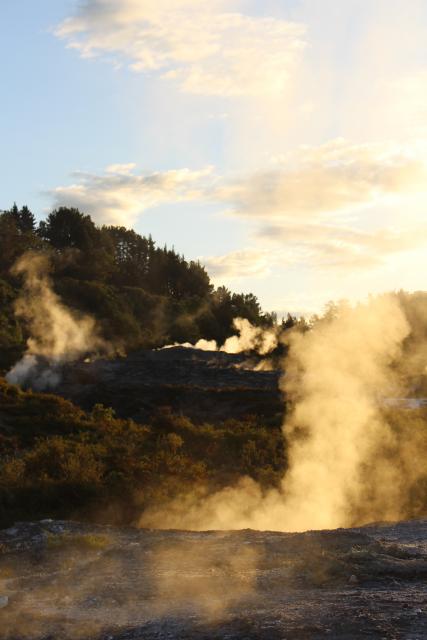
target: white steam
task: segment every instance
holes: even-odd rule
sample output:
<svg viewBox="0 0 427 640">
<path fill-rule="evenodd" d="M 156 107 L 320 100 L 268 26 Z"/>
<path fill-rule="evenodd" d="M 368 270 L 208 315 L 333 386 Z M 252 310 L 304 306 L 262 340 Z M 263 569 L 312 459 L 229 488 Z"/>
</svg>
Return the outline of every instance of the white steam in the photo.
<svg viewBox="0 0 427 640">
<path fill-rule="evenodd" d="M 272 352 L 277 346 L 279 341 L 278 332 L 278 328 L 270 328 L 266 329 L 252 325 L 249 320 L 238 317 L 233 320 L 233 327 L 238 333 L 228 338 L 222 346 L 219 346 L 215 340 L 210 340 L 201 339 L 196 344 L 187 343 L 177 343 L 165 346 L 163 349 L 178 347 L 197 349 L 208 351 L 219 351 L 231 354 L 236 354 L 245 352 L 254 351 L 261 355 L 266 355 Z"/>
<path fill-rule="evenodd" d="M 178 347 L 194 349 L 197 349 L 205 351 L 217 351 L 218 347 L 217 343 L 214 339 L 210 341 L 205 339 L 201 339 L 194 344 L 188 342 L 182 343 L 177 343 L 166 345 L 161 349 L 168 349 Z"/>
<path fill-rule="evenodd" d="M 352 518 L 351 510 L 365 502 L 368 486 L 374 478 L 365 475 L 366 466 L 374 455 L 384 449 L 393 437 L 389 426 L 383 419 L 379 400 L 384 393 L 393 394 L 398 386 L 391 367 L 399 358 L 403 341 L 411 330 L 396 299 L 387 295 L 355 308 L 342 307 L 335 318 L 321 322 L 313 331 L 304 334 L 294 333 L 291 340 L 291 358 L 288 376 L 285 380 L 285 389 L 296 402 L 288 428 L 291 442 L 290 467 L 284 486 L 286 493 L 286 519 L 290 520 L 294 529 L 346 526 Z M 377 480 L 382 502 L 376 515 L 384 518 L 398 515 L 399 504 L 393 504 L 391 478 L 386 474 Z M 304 437 L 297 435 L 300 430 L 304 431 Z"/>
<path fill-rule="evenodd" d="M 244 478 L 236 485 L 211 495 L 202 487 L 161 509 L 149 511 L 142 516 L 141 525 L 148 526 L 199 529 L 236 529 L 247 528 L 292 531 L 320 528 L 332 528 L 381 519 L 396 519 L 405 517 L 413 488 L 425 474 L 425 464 L 422 458 L 422 434 L 418 422 L 406 429 L 404 439 L 395 432 L 384 411 L 382 398 L 398 394 L 397 374 L 402 345 L 411 330 L 396 296 L 381 296 L 354 308 L 344 306 L 315 324 L 311 331 L 303 333 L 295 331 L 290 333 L 290 354 L 286 362 L 286 374 L 283 379 L 283 387 L 292 408 L 284 426 L 284 435 L 288 444 L 289 467 L 278 489 L 264 491 L 254 480 Z"/>
<path fill-rule="evenodd" d="M 13 271 L 14 275 L 22 275 L 24 280 L 22 292 L 15 305 L 15 314 L 26 321 L 29 328 L 30 336 L 27 341 L 27 349 L 25 355 L 9 372 L 6 377 L 10 383 L 21 384 L 30 384 L 37 390 L 55 387 L 60 380 L 59 368 L 62 363 L 76 359 L 87 353 L 106 349 L 105 343 L 98 335 L 94 319 L 86 315 L 79 315 L 67 308 L 53 290 L 49 274 L 49 262 L 46 256 L 29 251 L 21 257 L 14 266 Z"/>
<path fill-rule="evenodd" d="M 225 352 L 234 354 L 249 351 L 255 351 L 261 355 L 266 355 L 271 352 L 277 347 L 278 341 L 278 333 L 274 328 L 268 329 L 254 326 L 246 319 L 236 317 L 233 321 L 234 328 L 238 331 L 238 335 L 235 335 L 228 338 L 220 350 Z"/>
</svg>

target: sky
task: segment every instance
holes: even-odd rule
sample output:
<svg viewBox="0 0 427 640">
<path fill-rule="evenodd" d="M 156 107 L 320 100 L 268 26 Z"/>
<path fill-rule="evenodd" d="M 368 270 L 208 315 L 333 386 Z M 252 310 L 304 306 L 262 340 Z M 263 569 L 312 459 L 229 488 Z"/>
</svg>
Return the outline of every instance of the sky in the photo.
<svg viewBox="0 0 427 640">
<path fill-rule="evenodd" d="M 2 90 L 0 113 L 0 209 L 27 204 L 40 220 L 55 206 L 77 206 L 100 224 L 124 225 L 205 264 L 214 284 L 256 294 L 265 310 L 307 314 L 319 311 L 330 300 L 357 300 L 382 291 L 426 289 L 427 250 L 427 2 L 421 0 L 65 0 L 18 0 L 0 3 L 0 75 Z"/>
</svg>

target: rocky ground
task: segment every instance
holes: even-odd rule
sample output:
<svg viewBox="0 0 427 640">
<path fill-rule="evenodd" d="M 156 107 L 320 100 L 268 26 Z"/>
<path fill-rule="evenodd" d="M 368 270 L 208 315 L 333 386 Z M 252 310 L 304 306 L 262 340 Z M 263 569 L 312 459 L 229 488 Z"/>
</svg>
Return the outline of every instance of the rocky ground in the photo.
<svg viewBox="0 0 427 640">
<path fill-rule="evenodd" d="M 109 359 L 75 363 L 62 367 L 61 382 L 53 391 L 90 410 L 94 403 L 101 403 L 114 408 L 118 416 L 144 422 L 160 406 L 169 406 L 174 413 L 182 413 L 196 421 L 214 421 L 254 414 L 270 416 L 283 412 L 283 399 L 279 390 L 280 371 L 255 371 L 262 359 L 241 354 L 234 355 L 221 352 L 211 352 L 178 347 L 154 351 L 137 351 L 124 358 Z"/>
<path fill-rule="evenodd" d="M 427 520 L 382 524 L 355 529 L 294 534 L 250 531 L 222 532 L 196 532 L 123 529 L 51 521 L 18 524 L 0 533 L 0 637 L 9 640 L 27 638 L 42 640 L 70 638 L 114 640 L 199 639 L 293 640 L 326 638 L 338 640 L 369 638 L 420 640 L 427 638 Z"/>
<path fill-rule="evenodd" d="M 69 399 L 86 410 L 90 410 L 96 402 L 113 408 L 118 417 L 129 418 L 141 423 L 147 421 L 160 408 L 169 407 L 173 413 L 185 415 L 195 422 L 219 422 L 231 418 L 239 419 L 251 415 L 273 418 L 283 414 L 286 408 L 285 395 L 280 388 L 280 379 L 284 374 L 280 367 L 280 359 L 275 362 L 276 368 L 272 367 L 271 359 L 248 354 L 232 354 L 180 347 L 155 350 L 138 350 L 125 357 L 73 362 L 56 366 L 52 370 L 52 364 L 40 357 L 34 378 L 36 383 L 49 373 L 55 384 L 52 388 L 37 387 L 29 383 L 23 386 L 51 392 Z M 418 380 L 407 385 L 416 393 L 415 397 L 403 398 L 382 398 L 383 405 L 402 409 L 415 409 L 427 406 L 427 398 L 422 396 L 422 385 Z"/>
</svg>

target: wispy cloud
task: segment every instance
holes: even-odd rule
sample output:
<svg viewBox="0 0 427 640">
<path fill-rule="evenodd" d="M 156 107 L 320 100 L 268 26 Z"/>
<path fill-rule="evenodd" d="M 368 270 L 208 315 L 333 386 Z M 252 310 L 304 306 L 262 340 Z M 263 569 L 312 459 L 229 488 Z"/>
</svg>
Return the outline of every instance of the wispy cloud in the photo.
<svg viewBox="0 0 427 640">
<path fill-rule="evenodd" d="M 125 64 L 137 72 L 159 73 L 163 78 L 175 81 L 183 91 L 195 94 L 233 96 L 280 93 L 288 84 L 305 44 L 305 29 L 302 25 L 280 19 L 246 15 L 233 10 L 237 3 L 233 1 L 198 0 L 100 0 L 85 0 L 75 15 L 64 20 L 56 29 L 55 34 L 85 57 L 103 56 L 117 65 Z"/>
<path fill-rule="evenodd" d="M 206 267 L 210 275 L 216 280 L 226 279 L 226 280 L 249 277 L 262 277 L 268 275 L 274 263 L 271 259 L 270 253 L 266 250 L 250 248 L 216 256 L 202 257 L 198 258 Z"/>
<path fill-rule="evenodd" d="M 199 200 L 205 197 L 206 189 L 205 181 L 209 179 L 212 171 L 210 167 L 196 171 L 184 169 L 147 173 L 134 173 L 134 163 L 109 165 L 101 174 L 77 172 L 74 174 L 75 182 L 67 186 L 59 186 L 49 191 L 53 206 L 73 206 L 91 214 L 97 223 L 114 224 L 129 226 L 133 224 L 138 216 L 147 210 L 163 204 Z"/>
<path fill-rule="evenodd" d="M 351 272 L 378 267 L 388 259 L 402 253 L 427 247 L 427 227 L 423 225 L 399 230 L 391 230 L 384 228 L 374 232 L 363 232 L 346 227 L 303 223 L 299 225 L 270 226 L 262 228 L 258 233 L 258 245 L 253 241 L 253 248 L 231 252 L 226 254 L 199 258 L 216 281 L 226 283 L 235 279 L 265 277 L 273 273 L 277 273 L 277 269 L 302 268 L 326 271 L 337 269 L 341 271 Z"/>
<path fill-rule="evenodd" d="M 252 248 L 204 259 L 214 276 L 230 280 L 234 278 L 261 276 L 285 267 L 314 268 L 318 270 L 344 269 L 350 271 L 376 268 L 392 257 L 427 246 L 427 228 L 422 217 L 408 216 L 405 206 L 405 198 L 421 197 L 427 206 L 427 168 L 424 148 L 421 143 L 407 148 L 391 142 L 364 144 L 354 144 L 339 138 L 316 147 L 303 147 L 276 159 L 271 169 L 217 182 L 214 196 L 226 206 L 229 215 L 237 215 L 250 221 L 252 225 Z M 391 207 L 398 205 L 402 208 L 395 210 L 393 224 L 387 220 Z M 369 212 L 375 212 L 376 227 L 369 223 Z M 378 213 L 386 220 L 381 224 Z"/>
<path fill-rule="evenodd" d="M 75 182 L 67 186 L 59 186 L 49 192 L 54 205 L 75 206 L 91 214 L 98 223 L 132 225 L 141 214 L 160 205 L 182 202 L 215 203 L 223 213 L 225 233 L 228 214 L 250 222 L 251 241 L 242 248 L 222 255 L 205 256 L 201 258 L 214 279 L 265 277 L 276 268 L 295 266 L 301 267 L 363 269 L 376 267 L 394 255 L 418 249 L 427 245 L 427 226 L 419 216 L 408 217 L 403 205 L 405 198 L 422 197 L 427 207 L 427 170 L 422 146 L 406 148 L 390 142 L 358 145 L 340 139 L 315 147 L 304 147 L 275 160 L 271 169 L 234 178 L 219 176 L 211 166 L 200 170 L 181 169 L 162 172 L 138 172 L 134 164 L 111 164 L 100 174 L 79 172 L 74 174 Z M 402 206 L 395 213 L 393 224 L 387 220 L 387 213 L 396 203 Z M 376 225 L 368 224 L 370 211 L 376 212 Z M 386 221 L 379 222 L 378 210 Z"/>
<path fill-rule="evenodd" d="M 373 232 L 362 231 L 340 226 L 303 224 L 299 226 L 272 227 L 263 229 L 260 235 L 265 238 L 269 236 L 274 239 L 275 244 L 282 242 L 294 247 L 295 255 L 299 256 L 300 265 L 308 265 L 327 268 L 365 269 L 380 265 L 386 259 L 396 254 L 417 249 L 427 245 L 427 228 L 423 225 L 397 229 L 382 228 Z"/>
<path fill-rule="evenodd" d="M 235 215 L 262 219 L 281 219 L 309 218 L 321 216 L 330 217 L 343 211 L 372 205 L 390 197 L 427 189 L 427 166 L 422 156 L 413 148 L 408 149 L 391 143 L 355 145 L 338 138 L 317 147 L 304 147 L 277 160 L 272 168 L 245 176 L 219 188 L 217 197 L 232 204 Z"/>
</svg>

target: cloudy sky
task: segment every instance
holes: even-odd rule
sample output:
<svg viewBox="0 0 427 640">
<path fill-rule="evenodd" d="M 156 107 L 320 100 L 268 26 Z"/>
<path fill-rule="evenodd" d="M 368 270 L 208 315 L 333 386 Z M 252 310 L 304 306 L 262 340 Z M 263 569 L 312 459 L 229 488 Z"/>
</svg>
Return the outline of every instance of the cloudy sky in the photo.
<svg viewBox="0 0 427 640">
<path fill-rule="evenodd" d="M 423 0 L 65 0 L 16 0 L 0 4 L 1 101 L 0 208 L 27 203 L 40 218 L 54 205 L 78 206 L 98 222 L 132 227 L 205 264 L 215 283 L 255 293 L 268 311 L 312 312 L 331 299 L 358 299 L 386 289 L 426 289 L 427 253 L 427 3 Z"/>
</svg>

